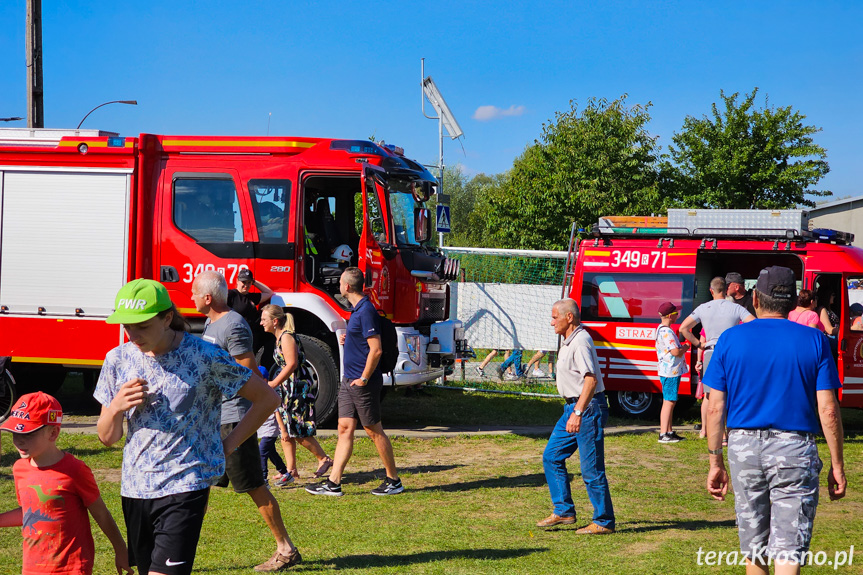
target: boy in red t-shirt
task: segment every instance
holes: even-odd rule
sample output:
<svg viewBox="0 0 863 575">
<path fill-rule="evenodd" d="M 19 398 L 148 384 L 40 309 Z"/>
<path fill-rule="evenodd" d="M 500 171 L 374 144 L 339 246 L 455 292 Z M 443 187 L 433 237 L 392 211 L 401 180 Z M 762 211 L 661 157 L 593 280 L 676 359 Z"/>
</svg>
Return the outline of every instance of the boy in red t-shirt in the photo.
<svg viewBox="0 0 863 575">
<path fill-rule="evenodd" d="M 60 431 L 62 416 L 61 406 L 55 398 L 42 392 L 23 395 L 0 430 L 12 432 L 14 444 L 21 458 L 12 466 L 19 508 L 0 514 L 0 527 L 23 526 L 23 562 L 22 575 L 62 574 L 67 575 L 91 575 L 93 571 L 94 544 L 87 512 L 91 514 L 114 547 L 117 572 L 122 575 L 124 570 L 131 575 L 126 544 L 112 516 L 103 502 L 92 472 L 86 464 L 57 448 L 56 441 Z"/>
</svg>

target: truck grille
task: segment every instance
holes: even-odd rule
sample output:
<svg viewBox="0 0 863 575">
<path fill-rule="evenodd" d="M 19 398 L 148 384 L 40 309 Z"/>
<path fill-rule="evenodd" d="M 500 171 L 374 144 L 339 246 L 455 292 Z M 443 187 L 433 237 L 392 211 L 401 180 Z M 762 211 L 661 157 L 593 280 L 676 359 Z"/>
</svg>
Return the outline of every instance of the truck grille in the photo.
<svg viewBox="0 0 863 575">
<path fill-rule="evenodd" d="M 422 293 L 420 299 L 420 310 L 419 321 L 443 321 L 446 317 L 446 293 Z"/>
</svg>

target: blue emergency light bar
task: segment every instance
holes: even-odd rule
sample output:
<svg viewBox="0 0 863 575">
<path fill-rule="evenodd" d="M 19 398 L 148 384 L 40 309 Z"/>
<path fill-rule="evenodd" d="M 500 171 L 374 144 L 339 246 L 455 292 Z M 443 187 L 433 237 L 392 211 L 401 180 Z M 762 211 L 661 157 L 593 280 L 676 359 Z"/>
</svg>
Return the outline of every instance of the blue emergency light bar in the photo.
<svg viewBox="0 0 863 575">
<path fill-rule="evenodd" d="M 342 150 L 354 154 L 374 155 L 381 156 L 383 155 L 382 150 L 374 142 L 359 140 L 335 140 L 331 142 L 330 150 Z"/>
<path fill-rule="evenodd" d="M 813 235 L 817 237 L 819 241 L 825 241 L 851 244 L 854 240 L 854 235 L 853 233 L 824 228 L 816 228 L 808 231 Z"/>
</svg>

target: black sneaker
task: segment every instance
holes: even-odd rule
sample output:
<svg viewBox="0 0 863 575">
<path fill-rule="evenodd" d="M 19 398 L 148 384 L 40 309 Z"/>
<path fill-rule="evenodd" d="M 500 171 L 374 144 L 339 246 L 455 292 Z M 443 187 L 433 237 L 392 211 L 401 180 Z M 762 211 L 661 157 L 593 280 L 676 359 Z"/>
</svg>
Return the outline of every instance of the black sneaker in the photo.
<svg viewBox="0 0 863 575">
<path fill-rule="evenodd" d="M 674 443 L 678 442 L 682 439 L 677 437 L 672 433 L 666 433 L 659 436 L 658 443 Z"/>
<path fill-rule="evenodd" d="M 340 484 L 336 484 L 328 479 L 321 482 L 304 487 L 308 493 L 316 495 L 339 496 L 344 496 Z"/>
<path fill-rule="evenodd" d="M 675 432 L 671 431 L 669 435 L 675 440 L 677 441 L 681 441 L 685 439 L 684 437 L 680 436 Z"/>
<path fill-rule="evenodd" d="M 381 496 L 398 494 L 403 492 L 404 488 L 400 479 L 394 479 L 387 478 L 379 487 L 372 490 L 372 494 Z"/>
</svg>

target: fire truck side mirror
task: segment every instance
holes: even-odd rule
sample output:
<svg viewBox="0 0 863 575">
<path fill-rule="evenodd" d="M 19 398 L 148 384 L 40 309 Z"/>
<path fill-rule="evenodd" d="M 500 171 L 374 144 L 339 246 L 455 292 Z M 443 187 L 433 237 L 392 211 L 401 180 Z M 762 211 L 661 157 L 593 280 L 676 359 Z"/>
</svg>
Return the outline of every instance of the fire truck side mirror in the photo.
<svg viewBox="0 0 863 575">
<path fill-rule="evenodd" d="M 422 181 L 411 182 L 411 191 L 414 198 L 417 202 L 423 202 L 428 201 L 433 192 L 431 182 Z"/>
<path fill-rule="evenodd" d="M 431 237 L 431 219 L 430 210 L 427 208 L 414 208 L 414 220 L 415 240 L 420 243 L 428 241 Z"/>
</svg>

